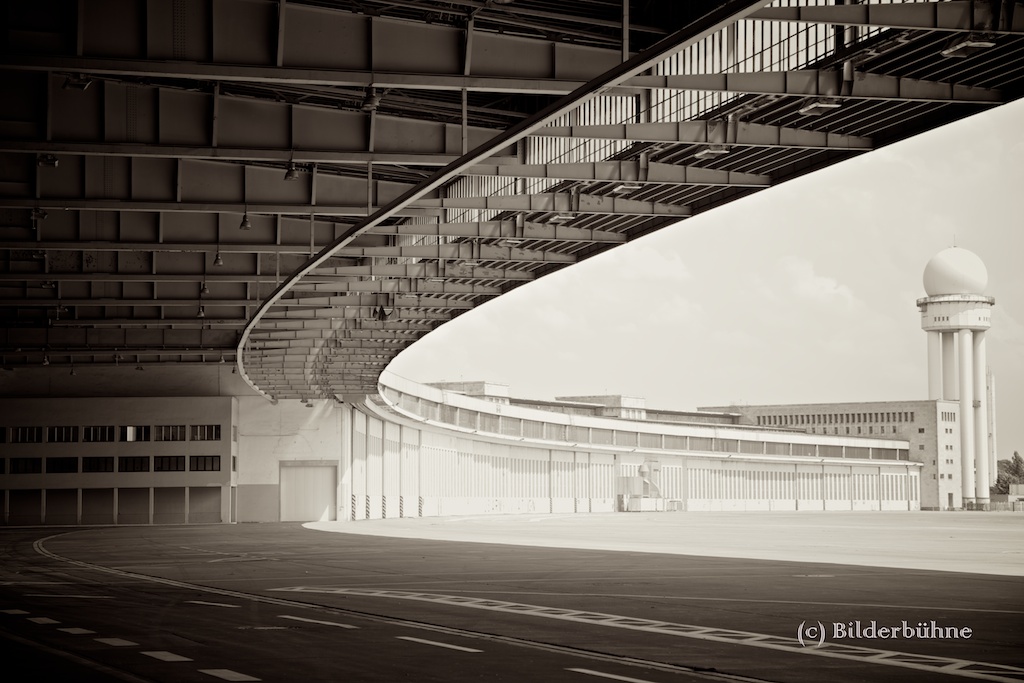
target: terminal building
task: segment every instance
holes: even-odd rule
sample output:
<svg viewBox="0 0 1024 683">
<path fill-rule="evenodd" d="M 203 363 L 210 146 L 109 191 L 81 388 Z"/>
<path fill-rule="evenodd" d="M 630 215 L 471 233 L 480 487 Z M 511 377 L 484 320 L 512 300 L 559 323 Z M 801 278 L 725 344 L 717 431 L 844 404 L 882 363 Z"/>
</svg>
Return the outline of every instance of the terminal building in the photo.
<svg viewBox="0 0 1024 683">
<path fill-rule="evenodd" d="M 5 524 L 133 524 L 345 520 L 474 514 L 642 511 L 909 510 L 984 507 L 988 497 L 975 496 L 978 480 L 990 481 L 994 472 L 995 430 L 989 382 L 966 404 L 957 397 L 895 402 L 713 407 L 694 411 L 652 410 L 642 398 L 619 396 L 569 396 L 546 401 L 512 398 L 507 386 L 482 381 L 422 385 L 385 371 L 376 394 L 346 403 L 271 402 L 244 394 L 230 369 L 214 366 L 216 373 L 187 377 L 134 372 L 132 386 L 84 368 L 87 383 L 67 375 L 60 384 L 35 384 L 33 372 L 18 372 L 25 398 L 0 400 L 0 476 Z M 920 303 L 926 330 L 931 324 L 933 300 L 948 297 L 983 298 L 972 292 L 934 293 L 955 288 L 943 281 Z M 50 392 L 136 392 L 136 398 L 104 397 L 31 398 Z M 959 249 L 940 253 L 930 264 L 976 264 L 974 255 Z M 965 482 L 965 442 L 990 466 L 969 466 L 980 479 Z M 983 413 L 983 442 L 965 441 L 964 423 Z M 176 389 L 180 396 L 147 396 L 147 386 Z M 966 288 L 981 291 L 985 277 L 977 276 Z"/>
<path fill-rule="evenodd" d="M 956 257 L 937 261 L 920 305 L 929 340 L 929 395 L 925 403 L 678 411 L 649 408 L 638 398 L 587 396 L 525 402 L 496 384 L 425 386 L 387 372 L 393 358 L 440 325 L 523 285 L 616 246 L 768 188 L 1020 97 L 1024 37 L 1008 3 L 889 2 L 839 3 L 828 0 L 632 0 L 626 3 L 258 0 L 89 0 L 21 0 L 0 13 L 0 524 L 156 524 L 342 520 L 479 513 L 663 510 L 904 510 L 985 507 L 995 432 L 985 379 L 985 337 L 990 307 L 976 263 Z"/>
</svg>

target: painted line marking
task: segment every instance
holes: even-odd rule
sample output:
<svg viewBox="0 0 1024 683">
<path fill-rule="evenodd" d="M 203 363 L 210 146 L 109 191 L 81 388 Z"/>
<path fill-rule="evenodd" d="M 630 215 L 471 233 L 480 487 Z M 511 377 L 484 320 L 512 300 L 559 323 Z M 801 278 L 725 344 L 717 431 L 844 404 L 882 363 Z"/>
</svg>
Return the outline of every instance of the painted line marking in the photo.
<svg viewBox="0 0 1024 683">
<path fill-rule="evenodd" d="M 321 593 L 410 600 L 546 618 L 702 640 L 763 648 L 799 654 L 905 668 L 928 672 L 1007 683 L 1021 683 L 1024 679 L 1024 667 L 1005 665 L 946 657 L 926 655 L 836 643 L 826 643 L 816 647 L 803 647 L 796 638 L 730 629 L 629 617 L 614 614 L 557 608 L 491 599 L 383 589 L 353 588 L 332 588 L 312 586 L 294 586 L 273 591 Z"/>
<path fill-rule="evenodd" d="M 8 609 L 6 610 L 0 610 L 0 613 L 11 615 L 25 615 L 30 613 L 24 610 L 18 609 Z"/>
<path fill-rule="evenodd" d="M 329 621 L 313 619 L 289 615 L 278 615 L 279 618 L 303 622 L 332 626 L 350 629 L 354 629 L 358 628 L 357 626 L 341 623 Z"/>
<path fill-rule="evenodd" d="M 27 619 L 33 623 L 40 624 L 58 624 L 62 622 L 50 618 L 44 617 L 31 617 Z"/>
<path fill-rule="evenodd" d="M 199 672 L 225 680 L 230 681 L 261 681 L 261 679 L 227 669 L 202 669 Z"/>
<path fill-rule="evenodd" d="M 570 668 L 566 670 L 568 671 L 615 680 L 631 683 L 654 683 L 646 679 L 640 679 L 618 675 L 581 668 Z"/>
<path fill-rule="evenodd" d="M 30 585 L 67 585 L 73 583 L 64 581 L 59 582 L 43 581 L 4 581 L 0 582 L 0 586 Z"/>
<path fill-rule="evenodd" d="M 406 636 L 397 636 L 396 638 L 408 641 L 445 648 L 461 651 L 475 653 L 484 652 L 482 650 L 455 645 L 429 640 Z"/>
<path fill-rule="evenodd" d="M 112 596 L 98 595 L 85 595 L 63 594 L 27 594 L 27 597 L 46 598 L 62 598 L 85 599 L 112 599 Z"/>
<path fill-rule="evenodd" d="M 118 638 L 95 638 L 96 641 L 110 646 L 119 647 L 137 646 L 139 644 L 132 641 Z"/>
<path fill-rule="evenodd" d="M 234 604 L 222 603 L 197 600 L 188 600 L 190 601 L 185 601 L 186 603 L 209 606 L 214 606 L 228 608 L 238 608 L 241 606 Z"/>
<path fill-rule="evenodd" d="M 93 634 L 96 632 L 91 630 L 83 628 L 75 627 L 70 627 L 66 628 L 61 628 L 57 630 L 74 635 L 82 635 Z"/>
<path fill-rule="evenodd" d="M 193 661 L 192 659 L 187 657 L 166 651 L 143 651 L 142 654 L 164 662 L 172 662 Z"/>
</svg>

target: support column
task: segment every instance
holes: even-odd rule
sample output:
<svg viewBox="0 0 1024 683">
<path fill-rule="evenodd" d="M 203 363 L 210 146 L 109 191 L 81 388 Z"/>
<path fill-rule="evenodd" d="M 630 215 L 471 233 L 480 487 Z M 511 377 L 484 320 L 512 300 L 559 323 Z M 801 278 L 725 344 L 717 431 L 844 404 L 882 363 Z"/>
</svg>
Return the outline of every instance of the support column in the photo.
<svg viewBox="0 0 1024 683">
<path fill-rule="evenodd" d="M 988 435 L 988 415 L 986 381 L 987 367 L 985 331 L 981 330 L 974 332 L 973 351 L 974 375 L 973 379 L 974 407 L 973 411 L 976 476 L 975 484 L 976 504 L 982 509 L 987 509 L 990 501 L 990 489 Z"/>
<path fill-rule="evenodd" d="M 928 348 L 928 394 L 929 400 L 937 400 L 942 398 L 943 386 L 942 343 L 942 335 L 940 331 L 933 330 L 927 332 Z"/>
<path fill-rule="evenodd" d="M 973 332 L 968 328 L 959 331 L 959 344 L 960 384 L 959 388 L 960 402 L 959 418 L 960 422 L 962 482 L 962 495 L 965 509 L 974 505 L 975 493 L 974 422 L 973 391 Z"/>
<path fill-rule="evenodd" d="M 941 333 L 942 361 L 942 394 L 941 398 L 948 400 L 957 400 L 958 398 L 956 371 L 956 363 L 955 332 L 947 332 Z"/>
</svg>

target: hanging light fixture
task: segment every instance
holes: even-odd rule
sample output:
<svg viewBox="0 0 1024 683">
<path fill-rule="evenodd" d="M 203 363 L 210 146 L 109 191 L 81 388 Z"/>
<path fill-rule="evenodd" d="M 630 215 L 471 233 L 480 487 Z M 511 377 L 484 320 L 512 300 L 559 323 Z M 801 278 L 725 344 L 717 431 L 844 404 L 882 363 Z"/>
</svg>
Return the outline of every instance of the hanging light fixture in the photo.
<svg viewBox="0 0 1024 683">
<path fill-rule="evenodd" d="M 252 227 L 247 213 L 244 213 L 239 228 L 242 230 L 250 230 Z"/>
<path fill-rule="evenodd" d="M 289 162 L 287 170 L 284 176 L 284 181 L 292 181 L 299 180 L 299 174 L 295 162 Z"/>
<path fill-rule="evenodd" d="M 223 260 L 221 255 L 219 251 L 215 253 L 215 258 L 213 264 L 215 266 L 223 266 Z"/>
<path fill-rule="evenodd" d="M 205 316 L 205 308 L 201 305 L 198 310 L 197 317 L 198 318 L 204 318 Z"/>
<path fill-rule="evenodd" d="M 205 281 L 203 281 L 201 289 L 201 295 L 207 295 L 211 292 L 210 291 Z"/>
</svg>

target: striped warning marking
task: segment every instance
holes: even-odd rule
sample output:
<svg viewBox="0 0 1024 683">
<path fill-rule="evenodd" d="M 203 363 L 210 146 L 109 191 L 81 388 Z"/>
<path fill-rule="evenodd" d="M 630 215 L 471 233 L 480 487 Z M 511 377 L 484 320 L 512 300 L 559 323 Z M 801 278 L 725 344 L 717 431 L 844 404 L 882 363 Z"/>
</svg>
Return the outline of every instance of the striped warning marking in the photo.
<svg viewBox="0 0 1024 683">
<path fill-rule="evenodd" d="M 213 606 L 227 608 L 239 608 L 241 605 L 234 604 L 215 602 L 206 601 L 198 600 L 189 600 L 185 603 L 208 606 Z"/>
<path fill-rule="evenodd" d="M 29 617 L 28 621 L 38 624 L 45 624 L 43 625 L 52 624 L 58 624 L 62 622 L 49 618 L 45 617 Z"/>
<path fill-rule="evenodd" d="M 132 641 L 118 638 L 95 638 L 94 640 L 103 644 L 115 647 L 129 647 L 136 646 L 139 644 Z"/>
<path fill-rule="evenodd" d="M 1021 683 L 1024 679 L 1024 668 L 955 658 L 916 654 L 826 642 L 816 647 L 803 647 L 796 638 L 752 632 L 659 621 L 604 613 L 556 608 L 490 599 L 406 591 L 306 586 L 271 589 L 277 591 L 348 595 L 409 600 L 539 617 L 688 638 L 784 651 L 791 653 L 856 661 L 869 664 L 898 667 L 940 674 L 1008 683 Z"/>
<path fill-rule="evenodd" d="M 567 671 L 583 674 L 630 683 L 652 683 L 654 682 L 644 679 L 640 679 L 618 675 L 581 668 L 569 668 Z"/>
<path fill-rule="evenodd" d="M 313 619 L 289 615 L 278 615 L 279 618 L 286 619 L 308 623 L 331 626 L 349 629 L 355 629 L 359 627 L 353 625 L 330 621 Z"/>
<path fill-rule="evenodd" d="M 227 669 L 203 669 L 198 672 L 205 674 L 227 681 L 261 681 L 261 679 Z"/>
<path fill-rule="evenodd" d="M 413 642 L 465 652 L 476 653 L 482 652 L 482 650 L 452 644 L 406 636 L 395 636 L 399 639 Z"/>
<path fill-rule="evenodd" d="M 167 651 L 142 651 L 141 654 L 145 655 L 164 662 L 174 662 L 193 661 L 193 659 Z"/>
</svg>

